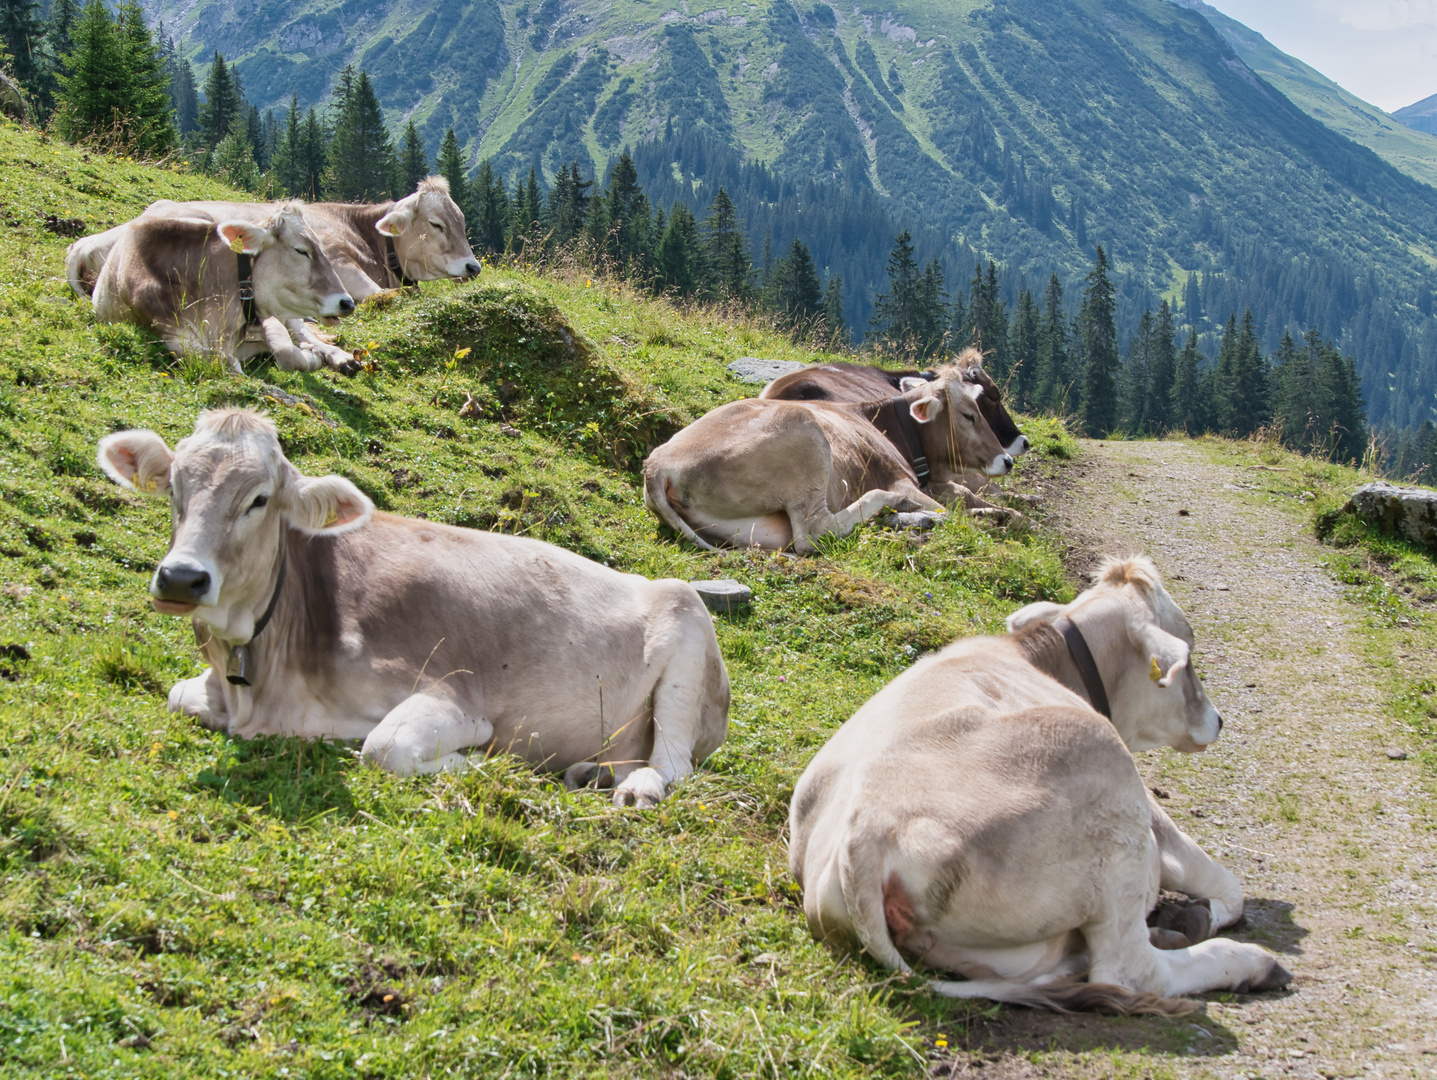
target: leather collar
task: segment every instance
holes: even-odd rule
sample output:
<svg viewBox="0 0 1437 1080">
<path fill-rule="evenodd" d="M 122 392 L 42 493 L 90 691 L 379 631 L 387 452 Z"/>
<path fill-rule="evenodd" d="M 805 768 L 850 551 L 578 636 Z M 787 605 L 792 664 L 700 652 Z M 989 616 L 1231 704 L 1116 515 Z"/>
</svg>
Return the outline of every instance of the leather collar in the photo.
<svg viewBox="0 0 1437 1080">
<path fill-rule="evenodd" d="M 228 683 L 239 686 L 250 686 L 250 647 L 267 626 L 276 610 L 277 602 L 285 580 L 287 567 L 287 545 L 286 547 L 274 589 L 267 606 L 255 624 L 251 637 L 247 643 L 231 646 L 226 675 Z"/>
<path fill-rule="evenodd" d="M 920 487 L 926 484 L 930 477 L 929 462 L 924 453 L 917 424 L 912 417 L 905 397 L 900 396 L 868 404 L 865 414 L 874 425 L 903 455 L 913 469 Z"/>
<path fill-rule="evenodd" d="M 1094 659 L 1085 639 L 1077 627 L 1065 616 L 1059 616 L 1051 625 L 1062 635 L 1077 668 L 1093 708 L 1111 721 L 1112 715 L 1105 689 Z"/>
<path fill-rule="evenodd" d="M 253 256 L 240 251 L 237 255 L 239 294 L 246 326 L 258 325 L 261 321 L 256 311 L 253 278 Z"/>
<path fill-rule="evenodd" d="M 410 278 L 405 275 L 391 236 L 384 234 L 384 243 L 386 267 L 399 284 L 398 287 L 411 287 L 419 285 L 418 281 Z"/>
</svg>

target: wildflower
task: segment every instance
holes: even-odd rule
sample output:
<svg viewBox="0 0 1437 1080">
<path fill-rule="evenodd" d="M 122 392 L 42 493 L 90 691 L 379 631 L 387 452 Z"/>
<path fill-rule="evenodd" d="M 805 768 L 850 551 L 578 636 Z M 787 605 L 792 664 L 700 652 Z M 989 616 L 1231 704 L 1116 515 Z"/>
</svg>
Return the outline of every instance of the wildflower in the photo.
<svg viewBox="0 0 1437 1080">
<path fill-rule="evenodd" d="M 948 1045 L 948 1041 L 944 1035 L 938 1035 L 935 1040 L 935 1046 L 939 1049 L 946 1049 Z"/>
<path fill-rule="evenodd" d="M 456 360 L 462 359 L 471 353 L 473 347 L 464 347 L 455 351 L 454 356 Z"/>
<path fill-rule="evenodd" d="M 168 814 L 169 819 L 172 821 L 176 821 L 179 815 L 177 811 L 171 810 Z"/>
<path fill-rule="evenodd" d="M 779 682 L 786 683 L 787 679 L 785 675 L 781 675 L 777 678 Z"/>
</svg>

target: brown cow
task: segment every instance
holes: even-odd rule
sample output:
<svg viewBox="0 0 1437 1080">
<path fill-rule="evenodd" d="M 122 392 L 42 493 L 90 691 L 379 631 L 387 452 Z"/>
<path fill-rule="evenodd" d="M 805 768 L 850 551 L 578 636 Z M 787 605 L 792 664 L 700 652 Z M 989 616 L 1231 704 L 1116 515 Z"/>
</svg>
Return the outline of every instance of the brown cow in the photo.
<svg viewBox="0 0 1437 1080">
<path fill-rule="evenodd" d="M 1006 473 L 1013 465 L 977 408 L 978 387 L 965 381 L 957 368 L 943 368 L 934 382 L 913 379 L 900 398 L 862 404 L 745 399 L 724 405 L 684 429 L 654 451 L 645 462 L 645 503 L 658 517 L 699 546 L 712 549 L 718 544 L 811 553 L 813 537 L 828 533 L 841 537 L 885 508 L 901 511 L 938 511 L 961 500 L 965 506 L 993 510 L 955 480 L 968 468 L 990 475 Z M 877 425 L 914 429 L 910 437 L 886 438 Z M 916 467 L 931 469 L 928 493 L 920 489 Z"/>
</svg>

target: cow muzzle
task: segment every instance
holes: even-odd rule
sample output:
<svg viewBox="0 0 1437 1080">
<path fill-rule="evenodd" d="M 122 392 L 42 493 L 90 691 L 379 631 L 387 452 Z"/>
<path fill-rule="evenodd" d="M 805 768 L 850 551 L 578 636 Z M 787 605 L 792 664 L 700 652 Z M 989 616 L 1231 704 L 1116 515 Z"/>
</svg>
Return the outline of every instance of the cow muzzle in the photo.
<svg viewBox="0 0 1437 1080">
<path fill-rule="evenodd" d="M 1025 435 L 1020 434 L 1005 448 L 1008 455 L 1013 458 L 1020 456 L 1027 452 L 1030 448 L 1030 443 L 1028 439 Z"/>
<path fill-rule="evenodd" d="M 351 296 L 346 293 L 341 293 L 327 296 L 321 306 L 321 315 L 325 317 L 341 317 L 352 313 L 355 308 L 355 304 Z"/>
<path fill-rule="evenodd" d="M 1014 463 L 1013 459 L 1008 453 L 1004 452 L 993 459 L 985 471 L 988 476 L 997 476 L 1006 475 L 1011 472 Z"/>
<path fill-rule="evenodd" d="M 479 275 L 481 271 L 481 264 L 475 258 L 468 258 L 449 264 L 448 276 L 458 279 L 465 280 L 471 279 Z"/>
<path fill-rule="evenodd" d="M 155 609 L 163 613 L 176 614 L 188 614 L 208 598 L 214 586 L 213 576 L 208 570 L 194 563 L 176 562 L 161 564 L 154 574 L 150 588 Z"/>
</svg>

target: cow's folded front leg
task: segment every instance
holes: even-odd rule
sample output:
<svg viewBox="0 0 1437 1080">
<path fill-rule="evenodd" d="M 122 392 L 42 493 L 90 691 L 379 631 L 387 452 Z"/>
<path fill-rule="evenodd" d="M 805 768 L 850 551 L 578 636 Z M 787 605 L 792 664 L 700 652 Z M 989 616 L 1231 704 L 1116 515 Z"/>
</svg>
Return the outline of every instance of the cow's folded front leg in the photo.
<svg viewBox="0 0 1437 1080">
<path fill-rule="evenodd" d="M 794 534 L 793 549 L 797 554 L 810 554 L 815 550 L 811 538 L 828 534 L 840 539 L 849 535 L 860 524 L 871 519 L 886 509 L 901 512 L 942 509 L 937 503 L 916 491 L 869 490 L 850 505 L 836 512 L 830 511 L 825 503 L 800 513 L 789 512 Z"/>
<path fill-rule="evenodd" d="M 1195 900 L 1207 900 L 1211 915 L 1211 930 L 1215 932 L 1236 922 L 1243 916 L 1243 892 L 1241 884 L 1234 874 L 1216 862 L 1174 824 L 1149 792 L 1148 798 L 1153 834 L 1160 863 L 1160 888 L 1185 894 Z"/>
<path fill-rule="evenodd" d="M 277 318 L 271 317 L 263 320 L 261 326 L 266 346 L 273 355 L 278 366 L 284 370 L 313 370 L 321 364 L 321 358 L 296 345 L 291 339 L 290 333 L 284 322 Z"/>
<path fill-rule="evenodd" d="M 170 711 L 194 717 L 207 729 L 218 731 L 227 730 L 229 721 L 219 677 L 212 668 L 207 668 L 200 676 L 178 682 L 171 689 L 168 696 L 168 707 Z"/>
<path fill-rule="evenodd" d="M 365 740 L 362 750 L 365 759 L 399 775 L 423 774 L 462 768 L 467 760 L 462 751 L 487 744 L 493 736 L 492 726 L 487 719 L 471 716 L 450 700 L 424 693 L 415 693 L 391 710 Z"/>
<path fill-rule="evenodd" d="M 290 320 L 286 324 L 289 334 L 295 343 L 327 365 L 344 374 L 355 374 L 361 367 L 353 354 L 336 345 L 325 337 L 317 334 L 305 320 Z"/>
</svg>

